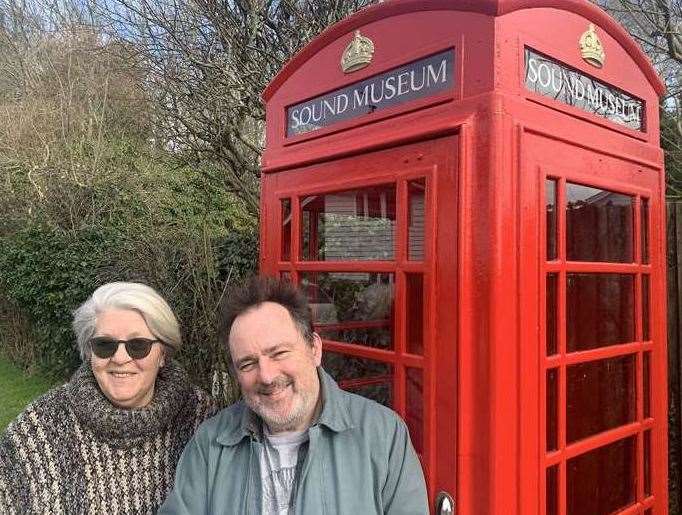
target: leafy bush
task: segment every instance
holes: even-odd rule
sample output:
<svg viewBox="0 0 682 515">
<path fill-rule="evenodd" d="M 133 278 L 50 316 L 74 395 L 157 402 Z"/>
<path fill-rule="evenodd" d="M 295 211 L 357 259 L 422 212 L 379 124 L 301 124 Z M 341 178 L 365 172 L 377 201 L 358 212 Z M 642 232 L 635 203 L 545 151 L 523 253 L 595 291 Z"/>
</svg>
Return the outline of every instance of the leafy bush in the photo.
<svg viewBox="0 0 682 515">
<path fill-rule="evenodd" d="M 72 310 L 85 300 L 98 285 L 115 280 L 142 281 L 157 289 L 170 303 L 181 322 L 185 344 L 179 356 L 198 383 L 209 387 L 214 371 L 224 370 L 224 359 L 214 336 L 216 308 L 226 282 L 255 269 L 257 240 L 253 217 L 225 186 L 225 170 L 208 161 L 193 166 L 184 161 L 181 149 L 159 147 L 160 136 L 145 89 L 145 75 L 127 59 L 128 50 L 116 41 L 101 37 L 97 30 L 73 26 L 62 30 L 33 32 L 5 47 L 0 39 L 0 159 L 0 352 L 26 368 L 38 368 L 66 379 L 79 361 L 70 327 Z"/>
<path fill-rule="evenodd" d="M 114 238 L 103 229 L 80 231 L 74 236 L 43 226 L 30 226 L 12 235 L 3 238 L 0 244 L 0 283 L 4 296 L 15 307 L 20 309 L 30 320 L 35 338 L 35 350 L 32 354 L 38 361 L 32 364 L 62 376 L 74 369 L 79 360 L 73 344 L 73 337 L 70 329 L 71 311 L 81 301 L 84 292 L 93 290 L 97 282 L 96 272 L 106 257 L 106 248 L 111 245 Z"/>
<path fill-rule="evenodd" d="M 70 326 L 72 310 L 85 300 L 98 285 L 115 280 L 129 280 L 145 282 L 158 290 L 172 305 L 181 322 L 185 344 L 178 357 L 187 367 L 196 382 L 208 388 L 215 371 L 225 370 L 223 353 L 215 338 L 216 309 L 226 281 L 240 278 L 254 271 L 257 263 L 257 229 L 232 196 L 224 190 L 217 175 L 210 169 L 197 169 L 179 165 L 167 154 L 151 153 L 143 146 L 132 152 L 121 152 L 99 163 L 99 172 L 83 182 L 52 168 L 51 173 L 33 177 L 34 186 L 22 181 L 21 167 L 11 170 L 13 205 L 0 230 L 0 309 L 13 314 L 0 323 L 0 351 L 25 367 L 33 367 L 66 378 L 79 363 Z M 84 157 L 80 163 L 92 164 Z"/>
</svg>

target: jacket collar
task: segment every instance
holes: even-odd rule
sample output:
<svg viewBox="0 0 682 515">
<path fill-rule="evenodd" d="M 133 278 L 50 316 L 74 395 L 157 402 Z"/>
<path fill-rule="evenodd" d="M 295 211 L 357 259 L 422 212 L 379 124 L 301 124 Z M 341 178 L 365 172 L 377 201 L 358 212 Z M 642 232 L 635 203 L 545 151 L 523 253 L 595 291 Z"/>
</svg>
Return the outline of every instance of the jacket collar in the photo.
<svg viewBox="0 0 682 515">
<path fill-rule="evenodd" d="M 321 393 L 323 404 L 322 410 L 318 418 L 317 423 L 326 427 L 335 432 L 341 432 L 353 428 L 353 426 L 346 398 L 348 394 L 341 389 L 336 382 L 322 367 L 318 367 L 318 375 L 320 379 Z"/>
<path fill-rule="evenodd" d="M 352 428 L 353 426 L 345 397 L 346 393 L 342 391 L 336 382 L 321 366 L 317 370 L 320 383 L 320 393 L 322 400 L 322 410 L 317 420 L 313 425 L 319 424 L 335 432 L 341 432 Z M 216 438 L 218 443 L 228 446 L 236 445 L 247 437 L 259 439 L 261 435 L 261 421 L 257 414 L 250 409 L 242 400 L 235 405 L 233 409 L 223 410 L 221 414 L 221 424 L 222 429 Z"/>
</svg>

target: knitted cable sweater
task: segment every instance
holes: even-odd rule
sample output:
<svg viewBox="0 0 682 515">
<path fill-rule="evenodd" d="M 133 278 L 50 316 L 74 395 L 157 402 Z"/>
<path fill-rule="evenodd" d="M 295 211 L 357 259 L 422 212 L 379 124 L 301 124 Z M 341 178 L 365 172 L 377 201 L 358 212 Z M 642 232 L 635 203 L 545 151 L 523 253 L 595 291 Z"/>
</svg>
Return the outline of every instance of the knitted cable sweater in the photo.
<svg viewBox="0 0 682 515">
<path fill-rule="evenodd" d="M 45 514 L 146 514 L 156 512 L 173 486 L 176 465 L 182 451 L 200 423 L 215 413 L 216 407 L 207 394 L 190 384 L 186 373 L 175 361 L 160 370 L 156 380 L 154 396 L 149 406 L 141 409 L 121 409 L 112 405 L 100 390 L 88 363 L 84 363 L 67 384 L 55 388 L 33 402 L 8 427 L 0 439 L 0 514 L 38 513 Z"/>
</svg>

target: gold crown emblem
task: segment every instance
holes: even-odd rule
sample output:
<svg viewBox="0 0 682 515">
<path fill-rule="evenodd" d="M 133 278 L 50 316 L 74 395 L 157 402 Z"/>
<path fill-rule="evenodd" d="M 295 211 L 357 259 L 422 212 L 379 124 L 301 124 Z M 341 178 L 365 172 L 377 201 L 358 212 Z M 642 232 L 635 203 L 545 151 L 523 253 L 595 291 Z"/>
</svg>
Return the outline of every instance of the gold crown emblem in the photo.
<svg viewBox="0 0 682 515">
<path fill-rule="evenodd" d="M 601 68 L 603 66 L 605 59 L 605 54 L 602 43 L 596 33 L 594 24 L 590 24 L 588 29 L 580 38 L 579 42 L 582 58 L 591 65 Z"/>
<path fill-rule="evenodd" d="M 341 61 L 341 67 L 345 74 L 364 68 L 371 63 L 374 51 L 374 43 L 368 38 L 361 35 L 360 31 L 356 31 L 353 39 L 344 50 Z"/>
</svg>

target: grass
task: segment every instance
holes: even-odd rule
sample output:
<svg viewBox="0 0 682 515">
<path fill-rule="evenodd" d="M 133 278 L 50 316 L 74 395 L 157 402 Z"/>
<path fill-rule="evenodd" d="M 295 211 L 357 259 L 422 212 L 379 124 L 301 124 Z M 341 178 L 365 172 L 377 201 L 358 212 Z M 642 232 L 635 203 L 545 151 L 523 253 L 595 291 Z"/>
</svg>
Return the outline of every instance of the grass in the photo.
<svg viewBox="0 0 682 515">
<path fill-rule="evenodd" d="M 55 384 L 53 380 L 37 375 L 28 375 L 5 359 L 0 356 L 0 432 L 4 431 L 5 427 L 34 399 L 49 389 Z"/>
</svg>

